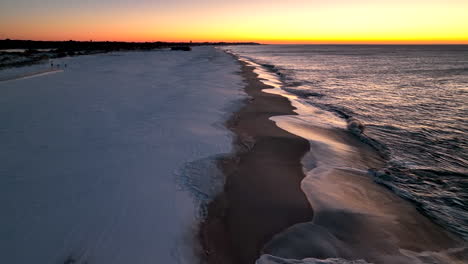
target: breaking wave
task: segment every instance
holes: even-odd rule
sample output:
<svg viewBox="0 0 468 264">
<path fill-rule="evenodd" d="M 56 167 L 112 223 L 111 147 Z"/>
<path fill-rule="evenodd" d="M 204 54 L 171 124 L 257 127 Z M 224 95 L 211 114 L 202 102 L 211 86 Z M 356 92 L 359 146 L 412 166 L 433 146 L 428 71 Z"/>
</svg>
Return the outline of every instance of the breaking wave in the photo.
<svg viewBox="0 0 468 264">
<path fill-rule="evenodd" d="M 298 79 L 296 74 L 300 69 L 291 70 L 266 62 L 253 56 L 237 55 L 276 75 L 282 84 L 280 88 L 284 91 L 298 97 L 304 105 L 318 108 L 333 114 L 344 121 L 348 130 L 363 142 L 377 151 L 387 162 L 385 169 L 379 170 L 371 169 L 369 174 L 376 182 L 385 186 L 398 195 L 414 203 L 419 210 L 439 224 L 468 240 L 468 192 L 468 175 L 462 172 L 454 171 L 444 171 L 432 169 L 429 164 L 426 168 L 419 166 L 414 166 L 401 161 L 400 153 L 405 153 L 404 149 L 396 150 L 386 142 L 386 138 L 400 137 L 399 142 L 405 142 L 405 136 L 412 136 L 411 141 L 416 140 L 421 141 L 424 135 L 412 135 L 398 127 L 390 127 L 389 125 L 376 123 L 366 124 L 353 109 L 344 106 L 328 103 L 330 95 L 314 88 L 321 81 L 315 81 Z M 407 146 L 410 151 L 414 146 Z M 361 101 L 356 103 L 361 106 Z M 413 143 L 420 144 L 418 141 Z"/>
<path fill-rule="evenodd" d="M 317 258 L 306 258 L 301 260 L 291 259 L 286 259 L 270 255 L 262 255 L 256 262 L 256 264 L 369 264 L 369 263 L 363 260 L 347 260 L 339 258 L 315 259 Z"/>
<path fill-rule="evenodd" d="M 387 187 L 400 196 L 410 201 L 416 205 L 417 209 L 439 224 L 458 234 L 466 240 L 468 240 L 468 213 L 466 209 L 468 206 L 468 195 L 463 191 L 468 189 L 468 181 L 465 175 L 459 173 L 447 171 L 439 171 L 423 169 L 410 169 L 393 164 L 390 164 L 387 168 L 377 171 L 369 170 L 370 174 L 374 177 L 375 181 Z M 434 194 L 434 189 L 440 190 Z M 432 185 L 432 189 L 427 187 Z"/>
</svg>

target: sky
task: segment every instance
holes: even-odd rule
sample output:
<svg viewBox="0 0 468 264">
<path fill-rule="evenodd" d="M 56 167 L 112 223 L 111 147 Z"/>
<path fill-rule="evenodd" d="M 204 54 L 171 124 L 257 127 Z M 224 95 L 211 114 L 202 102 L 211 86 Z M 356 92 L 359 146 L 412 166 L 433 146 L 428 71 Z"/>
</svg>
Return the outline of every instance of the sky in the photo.
<svg viewBox="0 0 468 264">
<path fill-rule="evenodd" d="M 299 0 L 130 0 L 0 0 L 0 39 L 64 40 L 123 41 L 253 41 L 263 43 L 379 43 L 468 44 L 468 0 Z"/>
</svg>

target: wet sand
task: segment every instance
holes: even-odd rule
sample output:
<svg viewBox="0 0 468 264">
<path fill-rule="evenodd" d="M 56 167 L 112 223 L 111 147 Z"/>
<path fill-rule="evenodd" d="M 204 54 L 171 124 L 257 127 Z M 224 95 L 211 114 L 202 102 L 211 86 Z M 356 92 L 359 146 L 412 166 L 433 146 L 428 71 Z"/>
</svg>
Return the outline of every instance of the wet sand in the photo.
<svg viewBox="0 0 468 264">
<path fill-rule="evenodd" d="M 234 143 L 236 150 L 232 157 L 222 160 L 220 164 L 227 178 L 224 192 L 210 204 L 206 221 L 201 224 L 199 236 L 204 250 L 202 260 L 206 263 L 253 263 L 264 253 L 287 259 L 315 258 L 319 259 L 340 258 L 351 260 L 363 259 L 371 263 L 463 263 L 468 257 L 468 250 L 464 242 L 450 234 L 418 212 L 414 205 L 374 182 L 371 175 L 367 173 L 367 168 L 381 168 L 386 162 L 374 149 L 346 130 L 326 129 L 295 121 L 293 108 L 287 97 L 261 91 L 270 87 L 261 82 L 252 67 L 242 63 L 242 74 L 246 81 L 245 91 L 251 97 L 242 109 L 233 115 L 227 123 L 228 127 L 237 137 Z M 304 179 L 303 165 L 307 168 L 310 161 L 318 167 L 308 172 L 308 177 Z M 264 255 L 260 263 L 271 263 L 268 255 Z"/>
<path fill-rule="evenodd" d="M 423 264 L 436 263 L 440 264 L 467 263 L 468 257 L 467 244 L 459 238 L 445 230 L 420 213 L 415 205 L 403 199 L 393 192 L 375 182 L 373 176 L 367 171 L 371 168 L 377 170 L 383 167 L 386 161 L 377 151 L 354 134 L 342 129 L 318 127 L 311 122 L 299 119 L 295 116 L 280 116 L 272 118 L 279 127 L 309 140 L 311 151 L 304 157 L 303 163 L 308 176 L 302 181 L 302 189 L 307 196 L 314 210 L 314 218 L 311 222 L 298 224 L 275 236 L 263 249 L 265 253 L 286 259 L 301 259 L 313 257 L 318 259 L 339 258 L 350 260 L 364 260 L 368 263 L 403 264 Z M 272 263 L 265 256 L 260 263 Z"/>
<path fill-rule="evenodd" d="M 279 128 L 268 118 L 278 115 L 294 115 L 293 108 L 288 100 L 281 96 L 262 92 L 263 89 L 272 88 L 260 82 L 252 68 L 242 62 L 241 73 L 246 82 L 245 92 L 250 96 L 242 109 L 235 113 L 227 123 L 227 127 L 237 136 L 234 143 L 235 151 L 232 157 L 219 161 L 226 176 L 225 190 L 210 205 L 208 209 L 208 218 L 201 224 L 199 236 L 204 250 L 202 259 L 208 263 L 221 263 L 252 264 L 260 256 L 263 246 L 276 234 L 297 223 L 312 221 L 313 212 L 310 205 L 301 189 L 301 181 L 305 177 L 300 159 L 309 151 L 309 144 L 307 140 Z"/>
</svg>

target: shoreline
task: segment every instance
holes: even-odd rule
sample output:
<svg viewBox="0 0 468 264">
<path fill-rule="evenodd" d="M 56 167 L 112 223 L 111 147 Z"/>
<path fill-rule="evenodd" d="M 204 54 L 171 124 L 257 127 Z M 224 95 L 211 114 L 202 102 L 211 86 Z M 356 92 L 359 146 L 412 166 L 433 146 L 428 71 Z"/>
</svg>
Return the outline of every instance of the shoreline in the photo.
<svg viewBox="0 0 468 264">
<path fill-rule="evenodd" d="M 234 153 L 231 157 L 221 160 L 219 164 L 226 177 L 224 192 L 220 194 L 208 205 L 208 216 L 200 225 L 199 238 L 204 252 L 202 258 L 207 263 L 254 263 L 261 254 L 262 248 L 273 236 L 298 223 L 312 221 L 313 211 L 305 195 L 301 189 L 301 182 L 305 176 L 301 162 L 302 157 L 309 151 L 309 142 L 305 139 L 279 128 L 269 117 L 283 115 L 295 115 L 294 108 L 286 97 L 265 92 L 261 90 L 273 88 L 262 83 L 257 74 L 253 72 L 254 68 L 236 59 L 241 65 L 241 74 L 246 82 L 245 91 L 249 97 L 242 108 L 233 114 L 226 123 L 226 127 L 236 135 L 234 142 Z"/>
<path fill-rule="evenodd" d="M 384 161 L 377 151 L 351 133 L 317 127 L 304 121 L 297 122 L 295 115 L 302 115 L 302 108 L 280 93 L 274 93 L 262 73 L 233 55 L 241 64 L 241 74 L 246 81 L 245 91 L 249 96 L 244 106 L 226 122 L 226 127 L 236 135 L 233 155 L 218 162 L 226 178 L 225 190 L 209 205 L 207 218 L 200 225 L 199 237 L 203 250 L 202 263 L 255 263 L 260 256 L 259 263 L 276 263 L 275 259 L 296 259 L 315 258 L 319 259 L 340 258 L 347 261 L 359 260 L 377 263 L 426 263 L 426 260 L 447 263 L 463 261 L 467 258 L 468 249 L 465 243 L 424 216 L 410 203 L 372 180 L 367 173 L 367 169 L 383 167 Z"/>
</svg>

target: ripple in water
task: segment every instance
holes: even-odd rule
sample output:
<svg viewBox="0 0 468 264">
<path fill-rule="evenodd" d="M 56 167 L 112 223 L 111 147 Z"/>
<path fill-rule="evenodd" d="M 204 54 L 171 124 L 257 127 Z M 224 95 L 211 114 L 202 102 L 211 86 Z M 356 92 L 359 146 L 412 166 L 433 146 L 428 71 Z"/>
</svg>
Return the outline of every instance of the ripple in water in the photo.
<svg viewBox="0 0 468 264">
<path fill-rule="evenodd" d="M 377 181 L 391 189 L 401 196 L 414 202 L 422 212 L 450 230 L 468 240 L 468 106 L 468 46 L 381 46 L 285 45 L 230 47 L 233 52 L 256 61 L 277 74 L 287 84 L 283 89 L 304 99 L 311 105 L 333 113 L 337 116 L 346 120 L 351 130 L 356 130 L 362 139 L 381 151 L 388 159 L 387 167 L 380 171 L 370 171 Z"/>
</svg>

